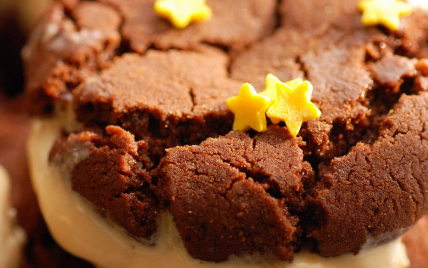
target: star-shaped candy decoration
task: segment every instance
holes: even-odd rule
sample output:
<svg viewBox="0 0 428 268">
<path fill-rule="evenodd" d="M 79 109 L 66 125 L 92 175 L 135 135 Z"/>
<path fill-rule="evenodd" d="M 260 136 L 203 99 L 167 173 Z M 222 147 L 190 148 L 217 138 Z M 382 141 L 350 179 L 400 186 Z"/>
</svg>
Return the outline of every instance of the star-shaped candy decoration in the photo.
<svg viewBox="0 0 428 268">
<path fill-rule="evenodd" d="M 229 108 L 235 115 L 233 130 L 239 130 L 245 132 L 252 128 L 259 132 L 263 132 L 266 131 L 267 127 L 266 117 L 265 113 L 271 102 L 270 98 L 265 96 L 259 95 L 252 86 L 250 83 L 246 83 L 242 85 L 239 95 L 235 97 L 229 98 L 226 103 Z"/>
<path fill-rule="evenodd" d="M 308 81 L 304 81 L 294 88 L 289 86 L 285 83 L 276 83 L 277 100 L 267 111 L 267 115 L 273 123 L 279 123 L 279 121 L 284 121 L 291 135 L 296 136 L 300 129 L 303 122 L 314 119 L 319 118 L 321 114 L 320 110 L 310 101 L 313 89 L 312 84 Z"/>
<path fill-rule="evenodd" d="M 266 77 L 266 90 L 262 92 L 260 92 L 260 95 L 263 95 L 268 97 L 272 99 L 272 105 L 277 99 L 276 84 L 278 83 L 282 83 L 284 82 L 280 81 L 277 77 L 272 74 L 268 74 Z M 284 83 L 285 84 L 289 86 L 290 87 L 294 88 L 296 87 L 303 82 L 301 78 L 298 78 Z"/>
<path fill-rule="evenodd" d="M 211 15 L 211 9 L 205 4 L 205 0 L 156 0 L 154 7 L 155 12 L 160 16 L 167 19 L 171 22 L 173 26 L 179 29 L 182 29 L 186 27 L 192 22 L 196 22 L 208 19 Z"/>
<path fill-rule="evenodd" d="M 303 82 L 304 81 L 300 78 L 295 79 L 284 83 L 277 78 L 277 77 L 272 74 L 268 74 L 266 77 L 266 90 L 262 92 L 260 92 L 260 95 L 266 96 L 270 98 L 271 100 L 271 105 L 273 105 L 277 100 L 277 93 L 276 84 L 280 83 L 288 86 L 292 88 L 295 88 Z M 274 124 L 278 124 L 280 122 L 279 120 L 271 119 L 271 120 Z"/>
<path fill-rule="evenodd" d="M 411 5 L 405 2 L 398 0 L 361 0 L 358 5 L 360 10 L 363 12 L 361 21 L 364 25 L 369 26 L 380 24 L 392 30 L 399 30 L 400 16 L 410 15 L 412 11 Z"/>
</svg>

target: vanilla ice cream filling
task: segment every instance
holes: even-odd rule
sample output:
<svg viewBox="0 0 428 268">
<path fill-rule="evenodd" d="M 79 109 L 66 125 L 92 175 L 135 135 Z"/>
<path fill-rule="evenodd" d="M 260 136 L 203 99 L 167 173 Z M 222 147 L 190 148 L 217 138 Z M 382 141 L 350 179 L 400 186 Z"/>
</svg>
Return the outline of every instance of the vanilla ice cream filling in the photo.
<svg viewBox="0 0 428 268">
<path fill-rule="evenodd" d="M 65 249 L 71 253 L 89 261 L 101 268 L 171 268 L 268 268 L 295 268 L 299 267 L 318 268 L 368 268 L 372 267 L 381 268 L 404 268 L 410 265 L 404 244 L 398 239 L 392 242 L 370 249 L 363 249 L 358 255 L 348 254 L 333 258 L 323 258 L 318 255 L 304 251 L 296 254 L 293 262 L 267 262 L 254 257 L 231 257 L 228 261 L 220 263 L 214 263 L 197 260 L 190 257 L 185 248 L 170 215 L 166 213 L 161 217 L 158 234 L 155 236 L 156 246 L 146 246 L 128 236 L 118 227 L 98 215 L 90 204 L 77 193 L 71 190 L 70 183 L 66 183 L 69 175 L 48 164 L 48 156 L 53 143 L 60 133 L 61 125 L 60 120 L 49 120 L 33 119 L 31 133 L 28 146 L 29 159 L 33 186 L 37 195 L 42 213 L 55 240 Z"/>
<path fill-rule="evenodd" d="M 0 267 L 4 267 L 11 268 L 18 267 L 21 258 L 22 248 L 25 241 L 25 233 L 23 229 L 16 225 L 16 210 L 11 205 L 10 197 L 11 189 L 10 180 L 6 171 L 1 165 L 0 167 Z"/>
</svg>

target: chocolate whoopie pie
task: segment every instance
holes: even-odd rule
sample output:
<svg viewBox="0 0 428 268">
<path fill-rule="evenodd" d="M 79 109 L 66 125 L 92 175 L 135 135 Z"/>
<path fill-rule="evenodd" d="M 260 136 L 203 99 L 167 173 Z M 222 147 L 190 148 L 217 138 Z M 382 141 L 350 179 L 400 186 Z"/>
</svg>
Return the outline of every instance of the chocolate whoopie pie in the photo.
<svg viewBox="0 0 428 268">
<path fill-rule="evenodd" d="M 415 7 L 412 14 L 401 18 L 398 30 L 362 24 L 358 0 L 317 0 L 293 1 L 229 0 L 205 1 L 212 11 L 211 18 L 178 31 L 153 11 L 153 0 L 125 0 L 69 1 L 63 0 L 53 5 L 33 34 L 23 52 L 26 69 L 26 88 L 33 116 L 58 116 L 70 107 L 79 124 L 78 129 L 65 127 L 50 152 L 49 162 L 60 167 L 72 154 L 84 148 L 88 155 L 78 158 L 70 170 L 71 188 L 95 207 L 99 214 L 113 222 L 142 244 L 153 245 L 162 213 L 170 213 L 184 245 L 192 258 L 212 262 L 224 262 L 231 256 L 259 255 L 269 259 L 292 261 L 294 253 L 307 243 L 321 256 L 330 257 L 359 252 L 363 247 L 380 245 L 396 239 L 415 224 L 428 211 L 428 140 L 426 124 L 428 120 L 428 62 L 427 58 L 428 17 Z M 297 78 L 310 81 L 314 87 L 311 100 L 321 111 L 321 117 L 303 123 L 297 136 L 292 136 L 283 122 L 275 126 L 270 120 L 266 132 L 232 130 L 234 115 L 225 103 L 227 99 L 237 95 L 242 84 L 248 82 L 259 92 L 264 90 L 266 76 L 269 72 L 285 82 Z"/>
</svg>

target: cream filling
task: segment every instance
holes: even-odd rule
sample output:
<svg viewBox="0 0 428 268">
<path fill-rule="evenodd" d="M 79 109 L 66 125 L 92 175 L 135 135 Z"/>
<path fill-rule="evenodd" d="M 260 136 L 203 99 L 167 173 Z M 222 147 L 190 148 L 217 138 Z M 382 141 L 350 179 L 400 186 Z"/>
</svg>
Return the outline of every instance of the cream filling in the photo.
<svg viewBox="0 0 428 268">
<path fill-rule="evenodd" d="M 62 247 L 71 253 L 89 261 L 101 268 L 140 268 L 144 267 L 157 268 L 220 268 L 298 268 L 302 267 L 315 268 L 340 268 L 344 267 L 353 268 L 404 268 L 410 265 L 404 244 L 398 239 L 390 243 L 371 249 L 364 249 L 357 255 L 348 254 L 333 258 L 323 258 L 318 255 L 307 252 L 296 253 L 294 263 L 282 262 L 264 262 L 254 257 L 237 258 L 232 256 L 228 262 L 218 263 L 212 263 L 193 259 L 187 253 L 169 214 L 162 215 L 158 234 L 156 238 L 156 246 L 146 246 L 129 237 L 121 230 L 99 216 L 84 199 L 70 189 L 70 184 L 65 182 L 70 175 L 61 173 L 58 169 L 48 165 L 48 153 L 55 139 L 58 135 L 61 125 L 59 121 L 32 119 L 32 130 L 29 141 L 28 150 L 33 185 L 44 217 L 53 236 Z"/>
<path fill-rule="evenodd" d="M 10 198 L 11 187 L 10 180 L 6 171 L 1 165 L 0 167 L 0 267 L 6 267 L 11 268 L 18 267 L 21 257 L 22 248 L 26 238 L 24 230 L 15 224 L 16 218 L 16 210 L 11 207 Z"/>
</svg>

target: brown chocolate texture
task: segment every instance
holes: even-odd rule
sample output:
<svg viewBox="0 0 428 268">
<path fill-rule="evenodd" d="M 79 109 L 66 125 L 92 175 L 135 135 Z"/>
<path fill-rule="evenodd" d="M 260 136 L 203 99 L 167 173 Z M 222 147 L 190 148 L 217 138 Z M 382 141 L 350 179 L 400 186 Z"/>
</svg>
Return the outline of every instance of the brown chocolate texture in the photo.
<svg viewBox="0 0 428 268">
<path fill-rule="evenodd" d="M 156 222 L 159 212 L 156 196 L 150 191 L 151 179 L 146 170 L 152 165 L 146 155 L 147 145 L 144 141 L 135 142 L 133 135 L 118 127 L 110 126 L 105 129 L 110 138 L 104 137 L 103 133 L 83 132 L 77 135 L 71 134 L 64 143 L 60 138 L 53 148 L 50 160 L 58 165 L 69 162 L 69 156 L 75 154 L 73 150 L 80 148 L 78 144 L 91 144 L 80 149 L 89 151 L 89 157 L 79 162 L 71 173 L 72 179 L 72 188 L 93 203 L 100 213 L 107 216 L 133 236 L 142 239 L 149 239 L 156 230 Z"/>
<path fill-rule="evenodd" d="M 427 212 L 427 140 L 426 127 L 428 76 L 427 47 L 428 18 L 416 9 L 411 16 L 402 18 L 400 30 L 393 32 L 383 27 L 367 27 L 361 24 L 356 0 L 255 1 L 206 1 L 213 10 L 213 19 L 192 25 L 182 31 L 174 30 L 167 21 L 157 17 L 152 10 L 153 0 L 64 1 L 55 5 L 36 30 L 26 47 L 27 91 L 31 99 L 38 101 L 32 105 L 32 112 L 39 115 L 72 103 L 78 120 L 86 126 L 83 132 L 65 134 L 52 150 L 52 159 L 67 155 L 66 151 L 88 143 L 89 156 L 76 165 L 71 174 L 73 189 L 92 202 L 99 212 L 124 228 L 134 237 L 149 239 L 156 230 L 156 221 L 162 211 L 170 212 L 187 249 L 194 258 L 217 262 L 226 260 L 231 255 L 259 254 L 291 261 L 292 254 L 302 243 L 311 242 L 314 250 L 327 257 L 359 251 L 369 237 L 378 243 L 386 242 L 410 227 Z M 249 82 L 259 91 L 263 90 L 267 73 L 275 74 L 282 81 L 301 78 L 311 81 L 314 87 L 312 100 L 322 111 L 322 117 L 303 124 L 298 138 L 290 137 L 283 123 L 260 134 L 230 132 L 234 116 L 225 105 L 226 98 L 238 94 L 241 83 Z"/>
<path fill-rule="evenodd" d="M 109 124 L 118 124 L 140 137 L 150 141 L 150 150 L 152 155 L 158 157 L 164 156 L 164 149 L 179 145 L 199 143 L 208 137 L 212 137 L 227 133 L 230 129 L 233 121 L 233 115 L 226 106 L 224 100 L 232 96 L 235 89 L 240 87 L 240 83 L 227 78 L 227 58 L 221 51 L 211 50 L 204 52 L 186 52 L 172 50 L 167 52 L 162 52 L 150 50 L 143 56 L 132 54 L 125 54 L 119 59 L 113 62 L 112 67 L 102 73 L 100 77 L 89 80 L 74 92 L 77 110 L 77 117 L 84 121 L 96 121 Z M 117 91 L 118 88 L 129 88 L 126 92 Z"/>
<path fill-rule="evenodd" d="M 110 7 L 100 3 L 88 3 L 81 4 L 73 15 L 74 21 L 64 13 L 64 7 L 58 3 L 53 6 L 36 28 L 22 52 L 24 60 L 35 64 L 25 64 L 26 82 L 26 90 L 30 103 L 30 112 L 41 114 L 51 113 L 55 108 L 51 100 L 55 99 L 59 105 L 66 103 L 72 99 L 70 91 L 87 78 L 95 74 L 101 69 L 108 67 L 112 57 L 121 40 L 120 35 L 117 31 L 121 22 L 121 18 L 117 12 Z M 100 12 L 93 12 L 94 8 Z"/>
<path fill-rule="evenodd" d="M 257 134 L 253 139 L 240 132 L 232 132 L 224 137 L 204 141 L 200 146 L 180 147 L 170 150 L 160 164 L 162 168 L 158 187 L 158 195 L 172 214 L 175 222 L 188 251 L 193 257 L 213 261 L 225 261 L 232 254 L 237 256 L 246 254 L 261 253 L 272 253 L 284 260 L 291 260 L 300 230 L 297 226 L 298 219 L 291 214 L 303 206 L 303 182 L 311 179 L 312 171 L 309 164 L 303 161 L 303 153 L 299 147 L 301 140 L 293 137 L 283 128 L 271 126 L 267 132 Z M 206 257 L 206 251 L 212 252 L 210 258 Z M 272 196 L 283 196 L 279 199 Z"/>
<path fill-rule="evenodd" d="M 207 0 L 206 3 L 211 9 L 213 14 L 210 20 L 191 25 L 183 30 L 174 29 L 169 22 L 157 16 L 153 9 L 154 0 L 142 0 L 138 1 L 130 0 L 101 0 L 101 2 L 105 2 L 117 7 L 123 15 L 124 19 L 124 23 L 122 31 L 123 37 L 127 42 L 132 50 L 141 54 L 152 45 L 159 49 L 165 50 L 171 48 L 190 49 L 194 48 L 202 43 L 206 43 L 216 45 L 223 47 L 233 47 L 237 49 L 241 49 L 262 37 L 268 35 L 272 31 L 275 24 L 275 13 L 276 1 L 272 0 L 267 0 L 263 2 L 255 0 L 227 0 L 221 1 L 211 0 Z"/>
</svg>

